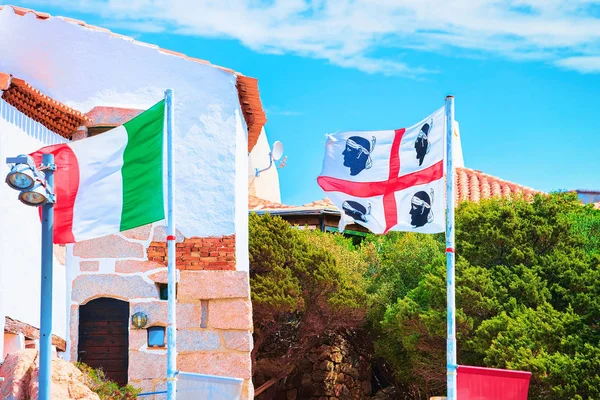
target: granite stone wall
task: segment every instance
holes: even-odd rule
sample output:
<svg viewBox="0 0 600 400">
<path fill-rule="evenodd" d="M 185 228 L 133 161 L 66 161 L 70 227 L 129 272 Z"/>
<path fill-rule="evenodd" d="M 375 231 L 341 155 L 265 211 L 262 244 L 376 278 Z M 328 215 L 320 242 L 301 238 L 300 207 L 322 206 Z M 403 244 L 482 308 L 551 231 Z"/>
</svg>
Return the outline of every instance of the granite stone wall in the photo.
<svg viewBox="0 0 600 400">
<path fill-rule="evenodd" d="M 244 378 L 243 399 L 253 399 L 253 388 L 251 380 L 252 312 L 248 272 L 235 270 L 235 236 L 203 238 L 185 238 L 178 234 L 177 247 L 177 367 L 180 371 Z M 130 302 L 130 314 L 140 311 L 149 316 L 146 327 L 137 330 L 132 324 L 129 329 L 129 383 L 147 392 L 165 390 L 166 361 L 167 347 L 153 348 L 147 346 L 147 327 L 168 325 L 168 305 L 166 300 L 160 300 L 158 284 L 167 283 L 165 227 L 148 225 L 118 234 L 73 244 L 71 260 L 77 270 L 72 281 L 70 327 L 70 358 L 77 360 L 79 306 L 99 297 L 110 297 Z"/>
</svg>

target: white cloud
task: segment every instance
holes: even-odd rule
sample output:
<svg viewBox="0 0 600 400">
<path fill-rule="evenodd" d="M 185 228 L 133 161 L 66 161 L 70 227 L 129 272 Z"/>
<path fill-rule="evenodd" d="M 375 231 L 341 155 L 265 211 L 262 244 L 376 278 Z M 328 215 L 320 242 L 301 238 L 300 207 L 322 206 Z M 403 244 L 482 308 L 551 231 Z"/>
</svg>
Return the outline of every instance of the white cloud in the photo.
<svg viewBox="0 0 600 400">
<path fill-rule="evenodd" d="M 561 67 L 578 71 L 582 73 L 600 73 L 600 56 L 578 56 L 574 57 L 570 57 L 562 59 L 556 61 L 556 65 Z"/>
<path fill-rule="evenodd" d="M 96 14 L 106 19 L 117 19 L 120 26 L 135 30 L 171 31 L 181 34 L 236 39 L 251 49 L 262 52 L 287 53 L 322 59 L 343 67 L 354 68 L 370 73 L 417 75 L 432 72 L 430 66 L 413 65 L 409 60 L 380 54 L 401 53 L 401 49 L 411 49 L 448 54 L 490 54 L 516 59 L 532 59 L 545 61 L 584 72 L 599 72 L 597 66 L 600 53 L 600 0 L 353 0 L 126 0 L 78 0 L 68 4 L 61 0 L 46 0 L 43 4 L 50 2 L 66 11 L 76 9 L 83 12 Z"/>
</svg>

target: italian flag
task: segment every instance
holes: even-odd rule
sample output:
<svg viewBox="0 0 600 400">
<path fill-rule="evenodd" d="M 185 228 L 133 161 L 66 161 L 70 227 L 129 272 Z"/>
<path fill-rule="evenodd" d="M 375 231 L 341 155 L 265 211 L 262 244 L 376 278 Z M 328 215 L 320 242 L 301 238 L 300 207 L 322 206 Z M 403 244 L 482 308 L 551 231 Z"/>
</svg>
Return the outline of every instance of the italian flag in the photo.
<svg viewBox="0 0 600 400">
<path fill-rule="evenodd" d="M 43 154 L 53 153 L 55 157 L 56 170 L 54 176 L 56 203 L 54 207 L 54 244 L 67 244 L 95 238 L 123 231 L 164 219 L 163 182 L 163 146 L 164 100 L 125 124 L 104 133 L 75 142 L 45 147 L 31 154 L 39 166 Z"/>
</svg>

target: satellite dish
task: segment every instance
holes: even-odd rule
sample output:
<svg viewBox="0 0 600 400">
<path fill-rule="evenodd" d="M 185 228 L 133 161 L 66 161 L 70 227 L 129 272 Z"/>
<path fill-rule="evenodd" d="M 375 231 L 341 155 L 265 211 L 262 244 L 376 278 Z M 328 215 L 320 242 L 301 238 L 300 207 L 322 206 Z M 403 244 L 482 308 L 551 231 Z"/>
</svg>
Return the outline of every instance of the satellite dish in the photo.
<svg viewBox="0 0 600 400">
<path fill-rule="evenodd" d="M 276 161 L 280 159 L 283 155 L 283 144 L 279 141 L 275 141 L 273 145 L 273 148 L 271 153 L 272 159 Z"/>
<path fill-rule="evenodd" d="M 284 149 L 283 148 L 283 144 L 279 141 L 275 141 L 272 148 L 271 152 L 269 154 L 269 166 L 265 168 L 260 170 L 257 167 L 255 170 L 255 177 L 259 176 L 261 172 L 263 172 L 271 168 L 273 164 L 273 161 L 278 161 L 282 158 Z M 287 157 L 283 160 L 282 165 L 285 166 L 285 161 Z M 282 166 L 279 167 L 282 168 Z M 250 164 L 249 167 L 250 169 Z"/>
</svg>

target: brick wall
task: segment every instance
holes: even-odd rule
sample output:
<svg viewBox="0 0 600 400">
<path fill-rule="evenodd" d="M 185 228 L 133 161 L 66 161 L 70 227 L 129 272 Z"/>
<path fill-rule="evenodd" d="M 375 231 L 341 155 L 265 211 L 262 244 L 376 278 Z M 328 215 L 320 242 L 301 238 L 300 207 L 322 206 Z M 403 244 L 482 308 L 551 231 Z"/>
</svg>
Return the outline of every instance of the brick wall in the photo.
<svg viewBox="0 0 600 400">
<path fill-rule="evenodd" d="M 230 270 L 232 271 L 236 269 L 235 258 L 235 235 L 230 236 L 199 238 L 195 237 L 191 238 L 186 238 L 180 243 L 176 243 L 176 253 L 177 257 L 176 262 L 177 268 L 181 270 Z M 156 241 L 152 241 L 147 250 L 147 254 L 148 260 L 157 262 L 167 266 L 168 259 L 166 242 Z"/>
</svg>

